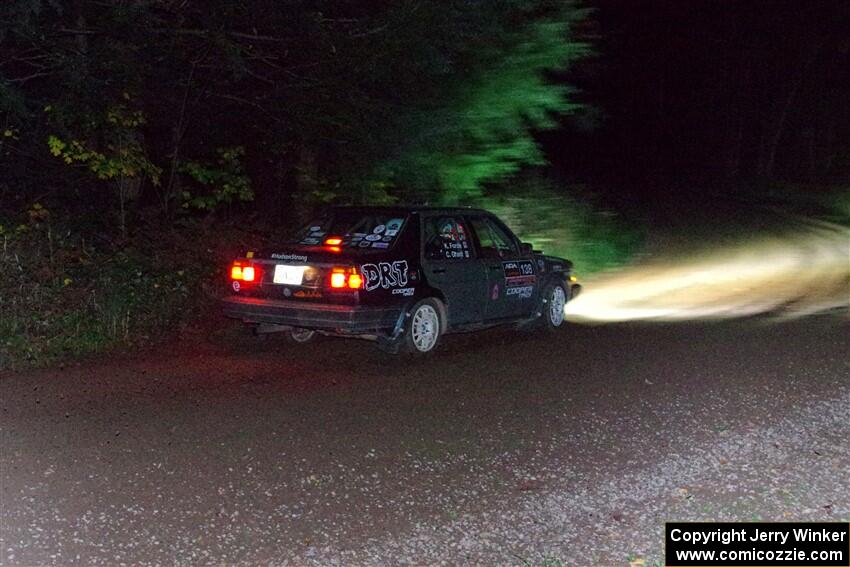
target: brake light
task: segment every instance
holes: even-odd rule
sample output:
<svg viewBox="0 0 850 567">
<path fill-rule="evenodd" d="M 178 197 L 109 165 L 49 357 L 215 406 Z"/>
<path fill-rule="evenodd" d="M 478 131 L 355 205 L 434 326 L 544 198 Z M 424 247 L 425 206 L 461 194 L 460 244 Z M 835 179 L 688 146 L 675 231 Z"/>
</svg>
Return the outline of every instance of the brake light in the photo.
<svg viewBox="0 0 850 567">
<path fill-rule="evenodd" d="M 331 274 L 331 287 L 337 289 L 346 287 L 346 283 L 347 277 L 344 273 L 335 272 Z"/>
<path fill-rule="evenodd" d="M 257 279 L 258 269 L 253 266 L 243 266 L 240 262 L 236 262 L 231 266 L 230 276 L 232 280 L 246 282 L 255 282 Z"/>
<path fill-rule="evenodd" d="M 336 246 L 342 243 L 342 238 L 338 237 L 330 237 L 325 240 L 324 244 L 330 246 Z"/>
<path fill-rule="evenodd" d="M 330 275 L 330 288 L 339 290 L 346 289 L 360 289 L 363 285 L 363 280 L 361 275 L 357 273 L 356 268 L 349 268 L 335 267 Z"/>
</svg>

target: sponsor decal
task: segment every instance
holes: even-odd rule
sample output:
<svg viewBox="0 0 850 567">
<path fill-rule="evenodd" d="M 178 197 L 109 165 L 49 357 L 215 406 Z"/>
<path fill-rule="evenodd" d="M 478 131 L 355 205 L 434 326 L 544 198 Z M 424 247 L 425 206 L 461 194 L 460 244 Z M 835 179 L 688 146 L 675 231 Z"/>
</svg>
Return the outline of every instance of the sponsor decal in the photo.
<svg viewBox="0 0 850 567">
<path fill-rule="evenodd" d="M 372 234 L 365 236 L 365 240 L 370 241 L 377 241 L 381 239 L 383 237 L 379 234 Z"/>
<path fill-rule="evenodd" d="M 527 299 L 532 297 L 534 286 L 528 285 L 529 286 L 512 287 L 506 288 L 505 293 L 506 297 L 513 297 L 521 299 Z"/>
<path fill-rule="evenodd" d="M 364 279 L 364 287 L 366 291 L 371 291 L 380 287 L 386 289 L 406 286 L 408 282 L 408 265 L 406 260 L 402 260 L 391 262 L 382 262 L 378 264 L 362 264 L 361 269 Z"/>
<path fill-rule="evenodd" d="M 389 243 L 385 242 L 374 242 L 373 244 L 372 242 L 372 247 L 377 248 L 381 248 L 385 249 L 389 247 Z"/>
<path fill-rule="evenodd" d="M 530 260 L 518 260 L 514 261 L 502 261 L 505 278 L 505 283 L 507 288 L 530 286 L 536 283 L 536 276 L 534 272 L 534 263 Z"/>
<path fill-rule="evenodd" d="M 395 219 L 391 219 L 387 222 L 386 226 L 387 232 L 392 231 L 396 233 L 400 230 L 403 220 L 396 218 Z"/>
<path fill-rule="evenodd" d="M 232 287 L 234 291 L 239 292 L 240 290 L 240 282 L 234 280 L 232 283 Z"/>
<path fill-rule="evenodd" d="M 302 240 L 303 245 L 304 244 L 311 245 L 315 245 L 320 243 L 320 239 L 316 238 L 306 238 Z"/>
<path fill-rule="evenodd" d="M 385 235 L 382 239 L 382 241 L 387 242 L 389 242 L 393 240 L 392 236 L 389 236 Z"/>
<path fill-rule="evenodd" d="M 491 300 L 496 301 L 494 300 L 498 300 L 500 293 L 499 286 L 498 284 L 494 284 L 491 293 Z"/>
<path fill-rule="evenodd" d="M 359 247 L 365 248 L 370 246 L 370 242 L 364 240 L 359 243 Z"/>
<path fill-rule="evenodd" d="M 292 295 L 292 291 L 288 288 L 284 288 L 283 290 L 283 294 L 285 297 L 289 297 Z"/>
<path fill-rule="evenodd" d="M 565 266 L 562 264 L 554 264 L 552 267 L 552 271 L 555 272 L 562 272 L 565 270 Z"/>
<path fill-rule="evenodd" d="M 397 235 L 398 234 L 398 230 L 394 229 L 387 229 L 384 234 L 385 234 L 386 237 L 392 237 Z"/>
<path fill-rule="evenodd" d="M 379 234 L 383 232 L 386 228 L 386 226 L 384 225 L 378 225 L 374 227 L 373 232 L 375 234 Z"/>
<path fill-rule="evenodd" d="M 283 260 L 294 261 L 307 262 L 307 255 L 288 254 L 284 254 L 274 253 L 270 255 L 272 259 L 278 259 Z"/>
<path fill-rule="evenodd" d="M 321 231 L 321 226 L 312 226 L 311 228 L 310 226 L 310 231 L 313 232 Z"/>
<path fill-rule="evenodd" d="M 409 297 L 414 295 L 415 289 L 411 287 L 406 288 L 397 288 L 392 290 L 392 295 L 400 295 Z"/>
</svg>

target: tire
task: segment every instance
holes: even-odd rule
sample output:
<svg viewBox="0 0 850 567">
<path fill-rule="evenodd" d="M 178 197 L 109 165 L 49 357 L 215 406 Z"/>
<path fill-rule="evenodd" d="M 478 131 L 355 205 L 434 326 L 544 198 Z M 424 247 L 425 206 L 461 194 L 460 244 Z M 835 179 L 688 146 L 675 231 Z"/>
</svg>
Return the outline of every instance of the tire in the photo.
<svg viewBox="0 0 850 567">
<path fill-rule="evenodd" d="M 559 284 L 550 284 L 544 291 L 541 313 L 542 327 L 548 330 L 554 330 L 562 326 L 564 322 L 564 308 L 566 304 L 568 295 L 563 285 Z"/>
<path fill-rule="evenodd" d="M 288 336 L 291 342 L 299 344 L 303 344 L 307 343 L 311 341 L 315 338 L 316 334 L 314 330 L 307 329 L 294 327 L 289 331 Z"/>
<path fill-rule="evenodd" d="M 442 307 L 436 299 L 428 298 L 417 303 L 410 311 L 405 321 L 404 344 L 406 352 L 416 355 L 424 355 L 433 351 L 439 342 L 444 324 Z"/>
</svg>

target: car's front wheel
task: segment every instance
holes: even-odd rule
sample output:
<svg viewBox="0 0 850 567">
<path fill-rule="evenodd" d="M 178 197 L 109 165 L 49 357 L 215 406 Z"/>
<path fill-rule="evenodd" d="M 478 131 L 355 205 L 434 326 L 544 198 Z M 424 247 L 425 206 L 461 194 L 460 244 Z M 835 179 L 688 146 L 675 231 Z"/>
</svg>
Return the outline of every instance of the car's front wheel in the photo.
<svg viewBox="0 0 850 567">
<path fill-rule="evenodd" d="M 565 306 L 567 302 L 567 293 L 564 287 L 559 284 L 552 284 L 545 289 L 544 296 L 544 302 L 542 312 L 543 323 L 546 329 L 555 329 L 559 327 L 563 324 L 565 315 L 564 314 Z"/>
<path fill-rule="evenodd" d="M 429 298 L 417 303 L 411 310 L 406 320 L 406 324 L 404 340 L 407 351 L 414 354 L 425 354 L 434 350 L 442 336 L 443 320 L 442 310 L 437 300 Z"/>
</svg>

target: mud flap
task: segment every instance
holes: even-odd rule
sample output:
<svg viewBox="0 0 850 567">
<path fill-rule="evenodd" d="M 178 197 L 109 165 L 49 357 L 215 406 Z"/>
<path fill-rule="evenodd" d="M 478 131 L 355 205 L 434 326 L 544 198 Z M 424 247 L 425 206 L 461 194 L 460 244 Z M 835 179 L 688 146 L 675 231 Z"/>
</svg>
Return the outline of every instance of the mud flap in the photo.
<svg viewBox="0 0 850 567">
<path fill-rule="evenodd" d="M 388 336 L 378 336 L 376 342 L 379 349 L 390 354 L 398 354 L 400 349 L 402 332 L 403 334 L 406 319 L 409 315 L 409 306 L 405 306 L 399 315 L 392 331 Z"/>
</svg>

